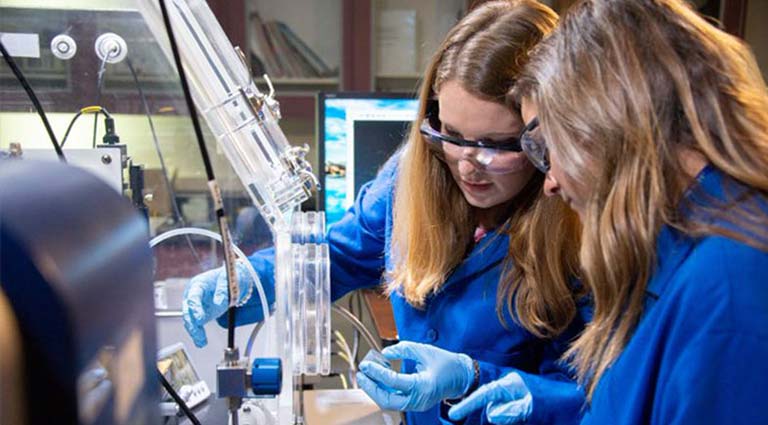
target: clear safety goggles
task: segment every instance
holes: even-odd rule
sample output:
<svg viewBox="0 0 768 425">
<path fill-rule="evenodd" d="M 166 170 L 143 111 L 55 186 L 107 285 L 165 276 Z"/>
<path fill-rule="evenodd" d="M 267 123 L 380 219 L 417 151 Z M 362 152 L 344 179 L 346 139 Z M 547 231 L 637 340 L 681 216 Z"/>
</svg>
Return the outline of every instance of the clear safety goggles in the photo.
<svg viewBox="0 0 768 425">
<path fill-rule="evenodd" d="M 539 121 L 537 116 L 527 124 L 521 133 L 520 138 L 522 149 L 530 161 L 537 169 L 544 173 L 548 172 L 550 168 L 549 153 L 544 139 L 539 130 Z"/>
<path fill-rule="evenodd" d="M 437 157 L 446 162 L 457 162 L 461 160 L 466 160 L 487 172 L 495 174 L 505 174 L 519 169 L 518 154 L 523 151 L 519 137 L 513 137 L 503 140 L 468 140 L 441 133 L 442 125 L 438 119 L 437 101 L 429 101 L 434 103 L 430 104 L 427 114 L 420 127 L 420 131 L 429 148 L 435 153 Z"/>
</svg>

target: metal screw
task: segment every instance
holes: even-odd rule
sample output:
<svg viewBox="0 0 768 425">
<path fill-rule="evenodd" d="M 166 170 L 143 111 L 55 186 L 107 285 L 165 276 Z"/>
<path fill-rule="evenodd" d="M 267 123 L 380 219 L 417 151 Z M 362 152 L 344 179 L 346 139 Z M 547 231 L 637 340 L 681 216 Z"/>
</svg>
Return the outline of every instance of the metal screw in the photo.
<svg viewBox="0 0 768 425">
<path fill-rule="evenodd" d="M 9 146 L 10 156 L 13 157 L 18 157 L 22 156 L 22 147 L 20 143 L 16 142 L 12 142 Z"/>
<path fill-rule="evenodd" d="M 102 163 L 106 165 L 110 164 L 112 161 L 112 157 L 109 155 L 106 154 L 101 157 L 101 159 Z"/>
</svg>

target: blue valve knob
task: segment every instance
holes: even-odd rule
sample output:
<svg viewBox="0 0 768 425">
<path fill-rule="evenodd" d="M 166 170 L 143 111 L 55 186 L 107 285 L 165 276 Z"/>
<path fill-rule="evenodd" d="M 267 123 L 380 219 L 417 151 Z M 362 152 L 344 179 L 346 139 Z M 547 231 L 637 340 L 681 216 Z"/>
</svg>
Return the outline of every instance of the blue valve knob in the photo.
<svg viewBox="0 0 768 425">
<path fill-rule="evenodd" d="M 279 394 L 282 386 L 282 375 L 281 360 L 278 358 L 259 358 L 254 360 L 252 368 L 251 379 L 252 390 L 256 396 L 275 396 Z"/>
</svg>

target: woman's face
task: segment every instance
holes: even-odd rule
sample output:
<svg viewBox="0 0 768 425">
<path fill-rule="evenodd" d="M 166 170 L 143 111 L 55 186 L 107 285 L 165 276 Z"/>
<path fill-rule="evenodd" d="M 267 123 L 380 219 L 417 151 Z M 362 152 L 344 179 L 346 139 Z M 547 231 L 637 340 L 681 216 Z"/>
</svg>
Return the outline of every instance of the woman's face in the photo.
<svg viewBox="0 0 768 425">
<path fill-rule="evenodd" d="M 561 166 L 562 163 L 556 153 L 549 149 L 548 153 L 549 167 L 544 184 L 544 191 L 547 196 L 553 196 L 557 195 L 561 196 L 564 201 L 583 218 L 585 200 L 576 189 L 576 185 L 567 176 Z M 536 104 L 529 99 L 524 98 L 521 103 L 521 114 L 525 125 L 529 123 L 538 116 L 538 109 Z M 541 144 L 547 145 L 541 133 L 541 128 L 532 129 L 530 136 Z"/>
<path fill-rule="evenodd" d="M 504 105 L 484 100 L 469 93 L 456 80 L 443 83 L 438 96 L 439 108 L 439 119 L 442 125 L 441 132 L 447 135 L 470 140 L 503 141 L 518 135 L 522 128 L 521 119 Z M 445 145 L 444 151 L 445 159 L 454 179 L 470 205 L 485 209 L 500 205 L 512 199 L 522 190 L 536 170 L 523 153 L 513 153 L 510 171 L 501 175 L 488 172 L 471 159 L 480 148 L 452 146 Z"/>
</svg>

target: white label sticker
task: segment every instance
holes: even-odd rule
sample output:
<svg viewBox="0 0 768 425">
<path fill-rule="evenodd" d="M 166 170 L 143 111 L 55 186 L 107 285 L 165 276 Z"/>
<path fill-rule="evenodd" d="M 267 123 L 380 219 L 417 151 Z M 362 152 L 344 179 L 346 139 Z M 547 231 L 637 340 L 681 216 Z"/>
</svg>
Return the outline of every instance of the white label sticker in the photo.
<svg viewBox="0 0 768 425">
<path fill-rule="evenodd" d="M 39 35 L 30 33 L 0 33 L 0 41 L 12 57 L 40 58 L 40 54 Z"/>
</svg>

